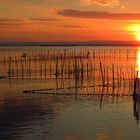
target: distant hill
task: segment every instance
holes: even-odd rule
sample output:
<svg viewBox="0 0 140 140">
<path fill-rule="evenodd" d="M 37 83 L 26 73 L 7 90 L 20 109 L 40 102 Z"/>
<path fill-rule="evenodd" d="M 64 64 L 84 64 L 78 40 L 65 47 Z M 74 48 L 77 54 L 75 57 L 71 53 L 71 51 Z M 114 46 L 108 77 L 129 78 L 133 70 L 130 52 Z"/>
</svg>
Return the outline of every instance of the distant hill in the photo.
<svg viewBox="0 0 140 140">
<path fill-rule="evenodd" d="M 94 41 L 80 42 L 76 41 L 78 42 L 74 41 L 76 42 L 70 41 L 72 42 L 68 41 L 64 41 L 66 42 L 0 42 L 0 46 L 139 46 L 140 44 L 140 42 L 128 41 Z"/>
</svg>

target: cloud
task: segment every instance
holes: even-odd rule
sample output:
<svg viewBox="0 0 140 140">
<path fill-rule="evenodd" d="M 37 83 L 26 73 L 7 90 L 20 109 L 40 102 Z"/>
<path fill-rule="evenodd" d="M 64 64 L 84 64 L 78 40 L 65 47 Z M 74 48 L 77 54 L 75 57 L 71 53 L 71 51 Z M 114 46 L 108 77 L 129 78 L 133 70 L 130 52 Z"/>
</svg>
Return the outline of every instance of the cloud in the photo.
<svg viewBox="0 0 140 140">
<path fill-rule="evenodd" d="M 61 10 L 57 11 L 57 14 L 62 16 L 76 18 L 83 18 L 98 19 L 103 19 L 118 20 L 139 20 L 140 18 L 140 13 L 111 13 L 107 12 L 93 11 L 82 11 L 70 9 L 62 9 L 64 10 L 59 11 Z"/>
<path fill-rule="evenodd" d="M 0 22 L 18 22 L 23 21 L 23 19 L 0 19 Z"/>
<path fill-rule="evenodd" d="M 51 24 L 55 22 L 59 22 L 63 20 L 61 20 L 56 18 L 34 18 L 20 19 L 13 19 L 15 18 L 11 19 L 5 18 L 0 18 L 0 29 L 10 28 L 12 29 L 16 29 L 14 28 L 19 29 L 23 29 L 23 26 L 25 29 L 28 25 L 31 26 L 33 24 L 39 25 L 41 24 L 45 24 L 49 22 L 51 23 Z"/>
<path fill-rule="evenodd" d="M 61 27 L 70 28 L 88 28 L 88 26 L 78 25 L 61 25 Z"/>
<path fill-rule="evenodd" d="M 3 26 L 1 25 L 5 26 L 3 25 L 7 26 L 11 26 L 14 25 L 12 26 L 16 25 L 14 26 L 19 25 L 25 24 L 23 25 L 28 24 L 31 22 L 36 22 L 34 21 L 43 22 L 59 22 L 62 20 L 55 18 L 35 18 L 21 19 L 8 19 L 4 18 L 6 19 L 1 18 L 0 21 L 0 25 Z"/>
<path fill-rule="evenodd" d="M 0 26 L 19 26 L 21 24 L 11 23 L 6 23 L 0 22 Z"/>
<path fill-rule="evenodd" d="M 33 19 L 29 19 L 35 21 L 48 22 L 57 22 L 61 21 L 61 20 L 53 18 L 31 18 Z"/>
<path fill-rule="evenodd" d="M 24 19 L 13 19 L 15 18 L 11 19 L 5 18 L 0 18 L 0 29 L 4 29 L 4 27 L 7 28 L 11 28 L 12 30 L 12 28 L 16 29 L 14 28 L 19 29 L 16 27 L 24 27 L 22 26 L 26 25 L 30 23 L 28 21 L 30 20 Z"/>
<path fill-rule="evenodd" d="M 62 25 L 62 27 L 69 28 L 82 28 L 82 26 L 78 25 Z"/>
<path fill-rule="evenodd" d="M 119 0 L 80 0 L 81 7 L 82 6 L 89 6 L 95 4 L 103 6 L 111 6 L 112 7 L 120 5 L 119 4 Z"/>
<path fill-rule="evenodd" d="M 0 27 L 9 26 L 20 26 L 21 24 L 24 20 L 22 19 L 5 19 L 7 18 L 3 19 L 1 17 L 0 22 Z"/>
</svg>

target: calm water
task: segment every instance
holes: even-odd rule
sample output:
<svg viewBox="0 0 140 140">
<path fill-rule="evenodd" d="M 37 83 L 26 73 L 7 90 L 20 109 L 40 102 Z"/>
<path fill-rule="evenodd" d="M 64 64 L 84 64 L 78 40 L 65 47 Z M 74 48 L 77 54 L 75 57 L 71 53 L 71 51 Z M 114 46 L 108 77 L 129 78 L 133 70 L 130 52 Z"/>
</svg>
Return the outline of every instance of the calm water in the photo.
<svg viewBox="0 0 140 140">
<path fill-rule="evenodd" d="M 42 140 L 126 140 L 133 140 L 131 139 L 140 140 L 139 108 L 140 106 L 134 101 L 132 96 L 129 96 L 128 92 L 134 92 L 127 87 L 124 90 L 124 94 L 127 92 L 128 96 L 102 96 L 104 95 L 90 96 L 65 95 L 27 94 L 23 93 L 23 90 L 41 89 L 52 88 L 56 86 L 56 79 L 53 78 L 51 79 L 42 80 L 38 79 L 35 80 L 31 79 L 0 79 L 0 139 L 21 140 L 27 139 Z M 11 54 L 34 49 L 40 49 L 40 47 L 15 47 L 11 49 L 10 47 L 0 48 L 1 56 L 4 54 Z M 139 50 L 139 47 L 118 47 L 121 49 Z M 59 79 L 58 84 L 63 86 L 69 84 L 67 80 L 63 81 Z M 88 92 L 88 90 L 93 91 L 94 89 L 89 89 L 87 88 L 83 90 L 85 91 L 79 90 L 79 92 Z M 137 65 L 139 61 L 137 60 L 133 60 L 132 64 Z M 73 89 L 69 91 L 65 90 L 62 92 L 73 92 Z M 93 92 L 101 92 L 100 88 Z M 99 49 L 107 49 L 111 47 L 106 48 L 102 47 Z M 85 49 L 89 49 L 92 47 L 84 48 Z M 108 92 L 112 92 L 110 88 Z M 58 49 L 65 49 L 62 47 Z M 50 49 L 50 48 L 44 48 L 42 49 Z M 71 46 L 69 49 L 73 49 Z M 51 48 L 52 50 L 57 48 Z M 72 79 L 70 84 L 73 82 Z M 80 47 L 76 49 L 81 49 Z"/>
</svg>

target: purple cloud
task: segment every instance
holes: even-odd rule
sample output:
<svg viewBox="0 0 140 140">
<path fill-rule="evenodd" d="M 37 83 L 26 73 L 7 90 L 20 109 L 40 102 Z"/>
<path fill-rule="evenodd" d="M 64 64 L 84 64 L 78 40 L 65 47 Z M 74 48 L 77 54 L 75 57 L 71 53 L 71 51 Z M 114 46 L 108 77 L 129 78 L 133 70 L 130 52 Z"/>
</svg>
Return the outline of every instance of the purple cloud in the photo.
<svg viewBox="0 0 140 140">
<path fill-rule="evenodd" d="M 83 18 L 98 19 L 103 19 L 118 20 L 139 20 L 140 18 L 140 13 L 113 13 L 105 12 L 89 11 L 82 11 L 70 9 L 65 9 L 61 10 L 58 10 L 57 13 L 59 15 L 68 17 L 79 18 Z"/>
</svg>

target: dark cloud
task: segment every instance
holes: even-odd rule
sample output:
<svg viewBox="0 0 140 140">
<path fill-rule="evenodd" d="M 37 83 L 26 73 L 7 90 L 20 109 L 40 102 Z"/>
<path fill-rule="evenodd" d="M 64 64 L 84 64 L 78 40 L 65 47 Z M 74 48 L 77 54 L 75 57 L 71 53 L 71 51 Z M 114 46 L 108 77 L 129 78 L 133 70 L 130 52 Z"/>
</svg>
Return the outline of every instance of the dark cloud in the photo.
<svg viewBox="0 0 140 140">
<path fill-rule="evenodd" d="M 23 19 L 0 19 L 0 22 L 18 22 L 23 21 Z"/>
<path fill-rule="evenodd" d="M 89 26 L 81 25 L 61 25 L 61 27 L 70 28 L 89 28 Z"/>
<path fill-rule="evenodd" d="M 70 9 L 64 9 L 62 10 L 58 10 L 57 13 L 59 15 L 68 17 L 79 18 L 83 18 L 98 19 L 103 19 L 118 20 L 140 20 L 140 13 L 112 13 L 106 12 L 90 11 L 82 11 Z"/>
<path fill-rule="evenodd" d="M 21 19 L 0 19 L 0 26 L 1 28 L 5 27 L 7 28 L 10 27 L 8 28 L 14 27 L 21 26 L 23 21 L 25 20 Z"/>
<path fill-rule="evenodd" d="M 3 26 L 19 26 L 21 24 L 17 23 L 8 23 L 0 22 L 0 25 Z"/>
<path fill-rule="evenodd" d="M 69 28 L 83 28 L 83 26 L 77 25 L 61 25 L 62 27 Z"/>
<path fill-rule="evenodd" d="M 29 20 L 39 21 L 43 21 L 46 22 L 44 21 L 49 22 L 49 21 L 52 22 L 50 21 L 57 22 L 62 21 L 58 19 L 55 19 L 51 18 L 53 19 L 49 18 L 44 19 L 38 18 L 33 18 Z"/>
<path fill-rule="evenodd" d="M 2 27 L 7 26 L 5 27 L 16 26 L 21 26 L 26 24 L 30 24 L 30 22 L 24 22 L 24 21 L 28 20 L 26 21 L 31 21 L 35 22 L 33 21 L 44 22 L 51 22 L 52 21 L 53 22 L 62 21 L 58 19 L 49 19 L 51 18 L 44 19 L 38 18 L 34 18 L 32 19 L 26 19 L 26 20 L 22 19 L 0 19 L 0 26 Z"/>
</svg>

